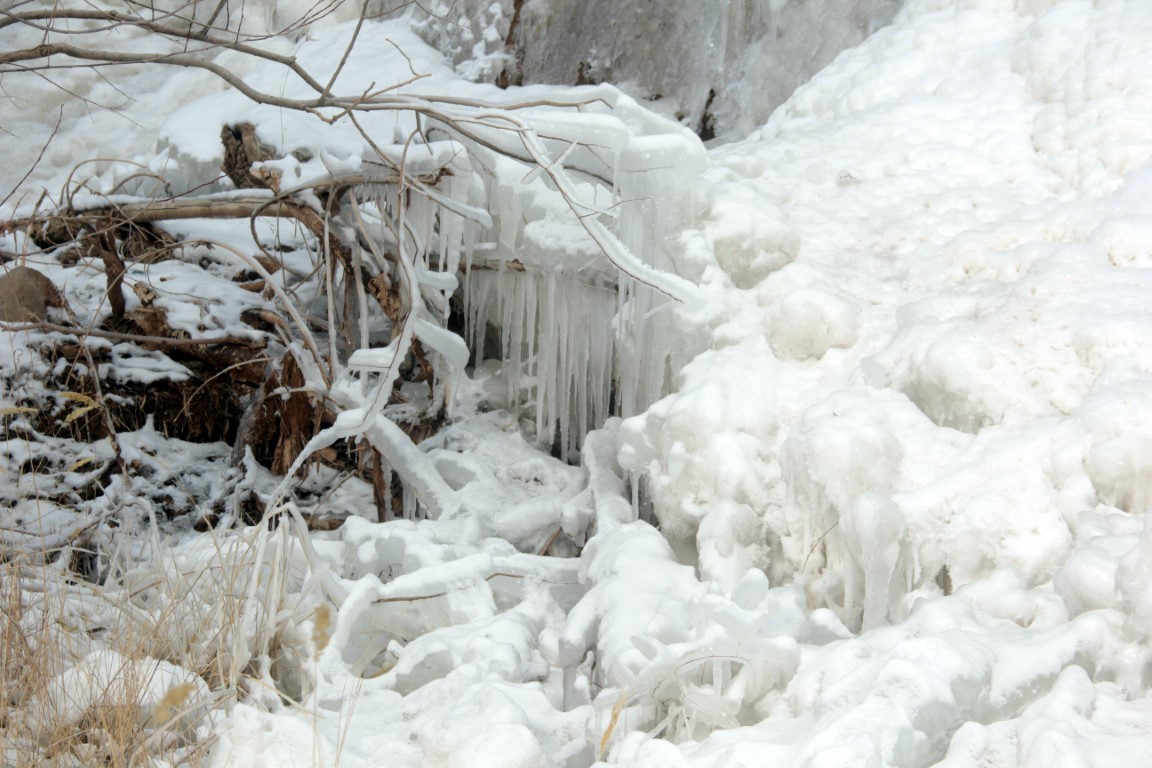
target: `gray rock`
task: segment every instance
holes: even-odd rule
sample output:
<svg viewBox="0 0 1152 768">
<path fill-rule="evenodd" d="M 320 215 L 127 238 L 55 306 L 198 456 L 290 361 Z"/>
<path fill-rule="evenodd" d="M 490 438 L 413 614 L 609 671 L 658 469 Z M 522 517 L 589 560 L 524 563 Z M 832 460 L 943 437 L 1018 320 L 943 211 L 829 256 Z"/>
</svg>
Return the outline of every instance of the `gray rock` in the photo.
<svg viewBox="0 0 1152 768">
<path fill-rule="evenodd" d="M 19 266 L 8 270 L 6 274 L 0 276 L 0 320 L 7 322 L 23 322 L 42 321 L 47 319 L 47 308 L 52 307 L 58 308 L 64 306 L 63 298 L 54 284 L 47 276 L 29 267 Z"/>
</svg>

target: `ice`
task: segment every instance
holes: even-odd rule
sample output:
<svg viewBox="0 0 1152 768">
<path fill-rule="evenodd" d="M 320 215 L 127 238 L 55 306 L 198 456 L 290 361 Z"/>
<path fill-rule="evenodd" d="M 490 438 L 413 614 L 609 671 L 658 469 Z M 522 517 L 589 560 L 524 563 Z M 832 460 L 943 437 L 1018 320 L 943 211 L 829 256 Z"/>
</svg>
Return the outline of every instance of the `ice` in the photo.
<svg viewBox="0 0 1152 768">
<path fill-rule="evenodd" d="M 435 518 L 444 515 L 457 508 L 457 502 L 452 499 L 452 490 L 426 455 L 417 448 L 403 431 L 392 421 L 382 416 L 375 416 L 363 434 L 387 460 L 392 469 L 397 472 L 417 499 L 427 515 Z M 342 415 L 354 412 L 346 410 Z"/>
<path fill-rule="evenodd" d="M 761 284 L 764 278 L 795 260 L 800 251 L 800 239 L 779 208 L 763 200 L 744 184 L 719 184 L 714 192 L 716 200 L 711 209 L 708 226 L 699 230 L 699 236 L 711 240 L 706 245 L 723 271 L 736 287 L 749 290 Z"/>
<path fill-rule="evenodd" d="M 1147 313 L 1124 295 L 1129 280 L 1142 281 L 1140 269 L 1120 279 L 1110 265 L 1140 263 L 1126 201 L 1145 185 L 1143 169 L 1120 162 L 1144 144 L 1111 154 L 1107 172 L 1090 149 L 1080 153 L 1091 173 L 1070 162 L 1053 175 L 1049 162 L 1069 145 L 1033 148 L 1033 125 L 1053 137 L 1056 125 L 1094 147 L 1090 129 L 1062 109 L 1079 110 L 1084 92 L 1071 85 L 1084 75 L 1106 102 L 1108 85 L 1077 68 L 1083 39 L 1075 24 L 1102 24 L 1103 39 L 1116 40 L 1121 17 L 1139 26 L 1131 6 L 1057 3 L 1030 8 L 1039 23 L 999 3 L 963 10 L 950 4 L 911 4 L 896 27 L 850 53 L 794 96 L 751 143 L 718 151 L 711 212 L 687 242 L 703 261 L 712 253 L 730 282 L 728 310 L 708 318 L 714 346 L 680 371 L 677 392 L 621 426 L 623 466 L 647 473 L 655 514 L 671 541 L 694 537 L 701 575 L 729 584 L 736 574 L 718 567 L 716 551 L 733 552 L 732 501 L 756 510 L 768 547 L 758 558 L 773 580 L 806 577 L 811 605 L 827 605 L 865 637 L 951 591 L 987 616 L 1058 637 L 1071 626 L 1119 641 L 1113 615 L 1101 626 L 1069 624 L 1069 614 L 1098 618 L 1121 605 L 1121 557 L 1136 574 L 1135 534 L 1125 516 L 1143 517 L 1147 433 L 1141 389 L 1148 357 L 1134 345 L 1147 329 Z M 906 722 L 885 743 L 840 733 L 796 764 L 876 760 L 880 764 L 929 764 Z M 1130 50 L 1103 46 L 1086 55 L 1110 61 L 1147 61 L 1147 39 L 1133 30 Z M 762 194 L 768 225 L 756 229 L 735 214 Z M 952 47 L 984 80 L 939 65 L 933 57 Z M 993 82 L 1001 103 L 1021 106 L 977 119 Z M 921 201 L 936 219 L 882 202 L 904 194 Z M 732 764 L 739 756 L 684 747 L 694 761 Z M 1068 658 L 1064 650 L 1036 678 L 1044 690 Z M 772 745 L 787 743 L 769 721 L 758 727 Z M 846 204 L 863 216 L 838 230 Z M 902 146 L 884 142 L 896 124 L 905 132 Z M 893 673 L 909 687 L 920 671 Z M 965 652 L 957 664 L 976 666 L 975 657 Z M 865 224 L 888 209 L 892 218 Z M 875 119 L 876 134 L 860 134 Z"/>
<path fill-rule="evenodd" d="M 418 339 L 429 348 L 441 354 L 448 363 L 458 370 L 462 370 L 467 364 L 470 352 L 468 348 L 460 337 L 438 325 L 417 317 L 412 321 L 415 325 L 415 334 Z"/>
<path fill-rule="evenodd" d="M 698 142 L 675 125 L 645 114 L 628 98 L 606 92 L 615 100 L 609 115 L 532 118 L 528 123 L 583 146 L 601 146 L 609 153 L 610 185 L 578 184 L 549 176 L 555 190 L 535 173 L 513 177 L 507 161 L 493 163 L 503 179 L 491 188 L 497 213 L 491 238 L 496 247 L 484 257 L 495 262 L 496 270 L 473 270 L 467 281 L 466 303 L 470 344 L 478 358 L 496 353 L 483 340 L 488 325 L 500 329 L 502 372 L 516 412 L 524 407 L 540 442 L 558 445 L 564 458 L 577 456 L 582 435 L 607 419 L 612 398 L 623 413 L 636 413 L 668 389 L 665 370 L 676 343 L 657 329 L 666 327 L 657 314 L 669 297 L 692 301 L 695 291 L 676 275 L 673 248 L 683 217 L 689 215 L 693 202 L 683 200 L 686 180 L 702 167 L 703 153 Z M 611 207 L 620 209 L 613 220 L 602 221 L 594 212 Z M 619 377 L 623 359 L 636 360 L 627 366 L 636 376 Z M 580 157 L 567 160 L 579 171 Z"/>
<path fill-rule="evenodd" d="M 905 523 L 903 513 L 891 499 L 877 492 L 871 491 L 858 496 L 842 520 L 844 538 L 857 567 L 863 571 L 863 607 L 861 627 L 863 631 L 885 624 L 889 617 L 889 606 L 898 605 L 907 589 L 910 574 L 905 539 Z M 855 612 L 848 604 L 853 566 L 846 567 L 845 614 L 851 617 Z"/>
<path fill-rule="evenodd" d="M 1088 610 L 1116 607 L 1117 601 L 1117 587 L 1116 576 L 1120 557 L 1128 553 L 1134 545 L 1134 537 L 1130 535 L 1093 534 L 1089 532 L 1090 524 L 1085 518 L 1094 513 L 1084 512 L 1078 526 L 1081 543 L 1073 554 L 1056 572 L 1053 579 L 1053 587 L 1073 615 Z"/>
<path fill-rule="evenodd" d="M 728 590 L 750 589 L 750 579 L 763 578 L 763 573 L 757 565 L 764 560 L 766 552 L 760 519 L 748 505 L 725 501 L 720 504 L 702 521 L 696 537 L 700 571 L 702 576 Z M 754 606 L 742 605 L 750 599 L 733 597 L 736 602 L 749 609 Z"/>
<path fill-rule="evenodd" d="M 764 326 L 774 353 L 779 357 L 801 361 L 821 358 L 831 347 L 844 348 L 852 346 L 857 340 L 856 311 L 851 305 L 834 295 L 816 290 L 811 289 L 790 292 L 775 305 L 765 319 Z"/>
<path fill-rule="evenodd" d="M 911 0 L 864 44 L 845 51 L 784 101 L 789 84 L 895 13 L 894 3 L 744 2 L 647 6 L 557 1 L 524 4 L 523 32 L 559 34 L 556 46 L 527 47 L 529 79 L 549 60 L 563 81 L 635 71 L 627 92 L 654 98 L 653 69 L 670 84 L 656 101 L 635 101 L 614 86 L 498 88 L 460 80 L 499 73 L 511 2 L 427 6 L 443 18 L 416 24 L 455 60 L 446 63 L 401 21 L 371 22 L 342 82 L 350 91 L 428 73 L 402 88 L 407 105 L 436 91 L 482 101 L 473 134 L 416 136 L 410 115 L 368 118 L 383 157 L 346 126 L 250 105 L 182 73 L 163 84 L 138 71 L 115 84 L 153 97 L 122 108 L 142 133 L 123 137 L 122 118 L 94 108 L 84 129 L 70 111 L 36 178 L 55 180 L 104 133 L 109 153 L 128 146 L 144 168 L 169 168 L 176 192 L 217 176 L 219 126 L 248 118 L 283 158 L 274 165 L 300 183 L 351 175 L 361 217 L 333 222 L 366 261 L 402 256 L 404 300 L 417 309 L 392 345 L 354 350 L 329 393 L 336 423 L 318 442 L 363 438 L 382 452 L 407 489 L 397 520 L 375 524 L 367 484 L 314 472 L 299 482 L 300 501 L 275 505 L 280 523 L 161 541 L 133 489 L 181 471 L 188 499 L 220 499 L 227 446 L 191 446 L 146 429 L 117 435 L 125 476 L 112 446 L 41 436 L 20 390 L 48 375 L 34 350 L 58 341 L 47 331 L 14 332 L 2 349 L 7 465 L 17 468 L 73 457 L 113 468 L 106 495 L 91 503 L 73 494 L 83 468 L 48 486 L 21 469 L 5 492 L 5 542 L 40 537 L 78 555 L 72 536 L 102 514 L 118 521 L 110 536 L 138 558 L 103 570 L 100 588 L 28 578 L 27 595 L 67 593 L 80 651 L 58 659 L 47 688 L 69 693 L 60 721 L 76 722 L 108 698 L 76 677 L 112 665 L 168 683 L 205 668 L 214 715 L 202 724 L 207 765 L 274 763 L 437 765 L 630 766 L 1143 766 L 1152 747 L 1151 604 L 1152 343 L 1148 83 L 1152 70 L 1152 10 L 1131 0 Z M 241 311 L 263 308 L 263 298 L 223 283 L 255 245 L 222 224 L 168 224 L 227 242 L 242 255 L 190 251 L 188 260 L 134 266 L 129 282 L 152 288 L 174 326 L 192 335 L 241 334 Z M 418 446 L 382 410 L 413 338 L 461 370 L 451 425 Z M 328 26 L 266 44 L 329 72 L 341 55 L 339 15 Z M 120 345 L 109 372 L 135 385 L 184 374 L 168 356 Z M 83 313 L 107 290 L 100 270 L 41 265 Z M 452 169 L 433 190 L 411 175 L 404 225 L 388 232 L 383 214 L 401 203 L 386 163 L 406 157 L 412 175 Z M 166 661 L 98 647 L 135 620 L 151 620 Z M 297 506 L 321 491 L 353 515 L 338 531 L 309 532 Z M 11 89 L 19 104 L 0 143 L 17 164 L 30 153 L 29 97 Z M 141 166 L 111 161 L 86 167 L 91 203 Z M 719 135 L 754 134 L 707 150 L 695 137 L 710 92 Z M 249 4 L 246 23 L 267 31 L 301 5 Z M 109 100 L 113 93 L 81 68 L 59 72 L 73 91 Z M 466 347 L 443 328 L 457 284 L 466 305 Z M 279 482 L 246 458 L 246 490 L 269 500 Z M 248 82 L 298 95 L 300 83 L 243 67 Z M 393 328 L 363 323 L 356 343 L 389 339 Z M 5 235 L 5 252 L 37 261 L 27 241 Z M 261 222 L 260 237 L 308 240 Z M 6 738 L 29 711 L 27 699 L 4 724 Z M 313 269 L 305 255 L 285 255 L 294 271 Z M 594 21 L 596 50 L 575 42 Z M 503 117 L 498 104 L 534 103 Z M 541 131 L 526 147 L 519 126 Z"/>
<path fill-rule="evenodd" d="M 1147 585 L 1152 563 L 1152 530 L 1145 515 L 1144 529 L 1137 543 L 1120 559 L 1116 572 L 1116 591 L 1129 614 L 1128 624 L 1131 629 L 1138 637 L 1147 637 L 1152 631 L 1152 604 L 1149 600 Z"/>
<path fill-rule="evenodd" d="M 523 75 L 524 82 L 564 84 L 606 81 L 624 85 L 633 95 L 652 100 L 653 107 L 669 115 L 675 114 L 695 130 L 710 111 L 720 132 L 740 136 L 761 122 L 793 89 L 833 59 L 842 49 L 856 44 L 892 19 L 901 4 L 898 0 L 866 0 L 844 9 L 831 2 L 799 3 L 782 0 L 727 0 L 702 6 L 685 0 L 664 3 L 657 13 L 643 3 L 563 0 L 517 5 L 511 0 L 473 0 L 410 10 L 424 37 L 455 62 L 457 70 L 471 79 L 490 79 L 510 69 Z M 519 6 L 518 48 L 512 50 L 513 64 L 502 47 Z"/>
<path fill-rule="evenodd" d="M 358 349 L 349 357 L 348 364 L 349 368 L 363 370 L 369 370 L 381 372 L 386 372 L 394 363 L 396 349 L 390 346 Z"/>
</svg>

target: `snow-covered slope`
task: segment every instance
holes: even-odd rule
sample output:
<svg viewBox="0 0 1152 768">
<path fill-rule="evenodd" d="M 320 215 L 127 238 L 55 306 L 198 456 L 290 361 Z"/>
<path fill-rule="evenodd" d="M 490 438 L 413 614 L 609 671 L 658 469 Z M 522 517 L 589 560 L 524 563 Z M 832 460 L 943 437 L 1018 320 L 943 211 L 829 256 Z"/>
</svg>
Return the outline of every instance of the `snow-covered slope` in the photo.
<svg viewBox="0 0 1152 768">
<path fill-rule="evenodd" d="M 810 608 L 829 607 L 859 639 L 804 652 L 794 677 L 759 701 L 740 736 L 716 735 L 683 751 L 703 765 L 732 765 L 776 754 L 792 765 L 985 765 L 1041 764 L 1060 751 L 1068 764 L 1119 765 L 1147 747 L 1146 535 L 1141 537 L 1152 488 L 1148 389 L 1152 374 L 1152 313 L 1148 230 L 1152 148 L 1145 128 L 1152 77 L 1152 14 L 1140 3 L 911 2 L 898 19 L 799 89 L 756 136 L 713 153 L 711 213 L 686 243 L 716 257 L 713 347 L 681 371 L 678 392 L 624 425 L 625 464 L 647 474 L 662 532 L 698 556 L 699 574 L 731 589 L 744 566 L 766 569 L 772 584 L 802 584 Z M 635 743 L 635 765 L 669 764 L 665 747 Z M 1102 744 L 1123 734 L 1132 738 L 1132 752 L 1107 755 Z"/>
</svg>

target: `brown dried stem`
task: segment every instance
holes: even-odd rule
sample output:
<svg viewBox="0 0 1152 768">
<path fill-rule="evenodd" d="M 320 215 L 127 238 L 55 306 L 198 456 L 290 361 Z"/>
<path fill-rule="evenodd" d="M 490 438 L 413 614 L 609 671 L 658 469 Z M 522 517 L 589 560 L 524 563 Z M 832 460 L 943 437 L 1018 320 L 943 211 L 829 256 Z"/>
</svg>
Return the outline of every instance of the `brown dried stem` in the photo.
<svg viewBox="0 0 1152 768">
<path fill-rule="evenodd" d="M 230 346 L 240 346 L 256 348 L 263 346 L 263 342 L 255 339 L 230 336 L 199 338 L 178 338 L 117 332 L 93 328 L 76 328 L 49 322 L 19 323 L 0 323 L 0 330 L 10 332 L 42 331 L 62 333 L 82 337 L 91 337 L 171 348 L 211 345 Z"/>
</svg>

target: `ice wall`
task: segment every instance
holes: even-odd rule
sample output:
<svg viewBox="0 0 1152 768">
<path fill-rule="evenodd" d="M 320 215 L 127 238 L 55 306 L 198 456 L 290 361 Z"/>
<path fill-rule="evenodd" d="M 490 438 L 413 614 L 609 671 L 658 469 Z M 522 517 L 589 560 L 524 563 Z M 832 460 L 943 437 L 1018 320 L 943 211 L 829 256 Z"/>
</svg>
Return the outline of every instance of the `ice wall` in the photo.
<svg viewBox="0 0 1152 768">
<path fill-rule="evenodd" d="M 892 20 L 904 0 L 721 0 L 703 3 L 693 0 L 670 0 L 656 4 L 639 0 L 524 0 L 517 19 L 513 0 L 432 3 L 429 14 L 417 9 L 425 37 L 456 62 L 462 74 L 476 79 L 494 79 L 502 73 L 512 82 L 567 84 L 609 81 L 642 98 L 654 100 L 656 108 L 696 130 L 732 136 L 745 134 L 763 121 L 793 90 L 834 59 L 839 52 L 855 45 Z"/>
<path fill-rule="evenodd" d="M 533 427 L 537 441 L 558 448 L 563 458 L 575 458 L 585 432 L 600 427 L 609 415 L 635 416 L 672 389 L 672 375 L 698 351 L 671 316 L 692 301 L 693 285 L 679 277 L 695 279 L 699 268 L 684 258 L 679 235 L 693 218 L 697 200 L 692 189 L 707 161 L 703 146 L 691 132 L 643 109 L 613 88 L 601 87 L 597 104 L 584 112 L 549 113 L 545 124 L 530 116 L 540 132 L 562 137 L 555 160 L 580 180 L 563 192 L 507 158 L 492 163 L 488 188 L 492 225 L 477 244 L 465 288 L 468 342 L 477 360 L 499 360 L 484 367 L 499 382 L 493 403 L 506 406 Z M 621 258 L 639 268 L 629 273 L 620 270 Z M 592 222 L 603 228 L 600 236 L 585 230 Z M 608 237 L 610 255 L 595 237 Z M 669 286 L 682 285 L 687 293 L 676 294 Z M 485 341 L 498 333 L 499 343 Z"/>
</svg>

